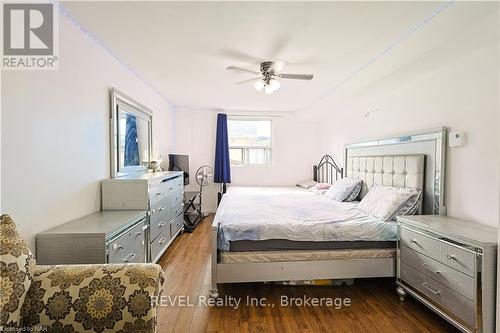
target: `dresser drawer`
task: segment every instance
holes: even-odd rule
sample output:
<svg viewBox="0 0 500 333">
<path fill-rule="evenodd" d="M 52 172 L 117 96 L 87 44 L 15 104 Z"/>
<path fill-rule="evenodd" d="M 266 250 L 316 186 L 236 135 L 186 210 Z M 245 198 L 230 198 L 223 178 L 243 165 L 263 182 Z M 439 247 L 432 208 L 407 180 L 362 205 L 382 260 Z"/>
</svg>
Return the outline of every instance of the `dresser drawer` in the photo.
<svg viewBox="0 0 500 333">
<path fill-rule="evenodd" d="M 182 228 L 184 224 L 184 216 L 183 214 L 179 214 L 170 224 L 171 236 L 173 237 L 178 231 L 178 230 Z"/>
<path fill-rule="evenodd" d="M 461 319 L 470 326 L 474 328 L 475 318 L 474 303 L 467 298 L 455 292 L 405 264 L 401 264 L 401 276 L 403 281 L 406 282 L 425 296 L 446 309 L 446 311 L 456 316 Z"/>
<path fill-rule="evenodd" d="M 429 257 L 404 246 L 401 246 L 401 262 L 410 266 L 418 271 L 464 296 L 471 300 L 474 300 L 474 278 L 441 263 Z"/>
<path fill-rule="evenodd" d="M 406 228 L 402 225 L 401 229 L 400 240 L 402 245 L 428 256 L 436 260 L 473 277 L 475 274 L 475 265 L 476 257 L 474 253 L 465 250 L 453 245 L 412 230 Z"/>
<path fill-rule="evenodd" d="M 144 236 L 143 223 L 140 223 L 131 229 L 125 232 L 120 236 L 108 244 L 108 263 L 140 263 L 144 262 Z"/>
<path fill-rule="evenodd" d="M 183 194 L 180 192 L 173 194 L 169 196 L 168 200 L 170 204 L 170 215 L 171 219 L 173 219 L 177 217 L 182 211 L 183 205 Z"/>
<path fill-rule="evenodd" d="M 183 188 L 183 181 L 182 177 L 177 177 L 165 181 L 163 184 L 165 187 L 165 192 L 167 196 L 172 194 L 175 193 L 182 192 Z"/>
<path fill-rule="evenodd" d="M 168 220 L 168 216 L 170 215 L 170 206 L 169 202 L 165 199 L 161 201 L 152 206 L 150 212 L 150 224 L 152 225 L 159 222 L 164 219 Z"/>
<path fill-rule="evenodd" d="M 169 221 L 170 219 L 168 215 L 165 215 L 160 218 L 150 222 L 150 239 L 155 239 L 164 230 L 169 228 Z"/>
<path fill-rule="evenodd" d="M 158 185 L 152 186 L 149 190 L 149 199 L 151 207 L 156 205 L 166 197 L 166 192 L 164 186 L 161 186 L 161 184 L 156 184 Z"/>
<path fill-rule="evenodd" d="M 159 254 L 166 247 L 169 242 L 171 238 L 170 231 L 170 230 L 167 224 L 167 228 L 166 228 L 155 238 L 151 244 L 151 259 L 154 261 Z"/>
</svg>

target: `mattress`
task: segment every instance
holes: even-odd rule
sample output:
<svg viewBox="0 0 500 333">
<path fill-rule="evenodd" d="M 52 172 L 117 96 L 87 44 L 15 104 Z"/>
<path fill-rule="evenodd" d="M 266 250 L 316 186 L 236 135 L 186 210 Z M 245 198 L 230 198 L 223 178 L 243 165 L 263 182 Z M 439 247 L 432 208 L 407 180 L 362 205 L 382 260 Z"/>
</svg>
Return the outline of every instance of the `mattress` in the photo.
<svg viewBox="0 0 500 333">
<path fill-rule="evenodd" d="M 275 251 L 298 250 L 324 250 L 347 249 L 371 249 L 396 248 L 396 241 L 294 241 L 283 239 L 271 239 L 269 240 L 248 240 L 230 241 L 229 252 L 236 252 L 261 251 Z"/>
<path fill-rule="evenodd" d="M 385 222 L 370 216 L 357 209 L 357 203 L 339 203 L 324 196 L 296 187 L 237 187 L 231 186 L 223 198 L 216 214 L 214 223 L 218 224 L 219 228 L 218 239 L 218 249 L 226 251 L 230 251 L 231 242 L 242 241 L 282 240 L 300 242 L 372 241 L 383 242 L 387 241 L 392 242 L 396 240 L 397 232 L 396 222 Z"/>
<path fill-rule="evenodd" d="M 394 258 L 396 255 L 396 249 L 392 248 L 393 249 L 360 249 L 356 250 L 352 249 L 348 250 L 331 250 L 291 251 L 262 251 L 240 252 L 236 252 L 220 251 L 218 261 L 221 264 L 244 263 L 275 262 L 306 261 L 333 260 L 371 259 L 378 258 Z"/>
</svg>

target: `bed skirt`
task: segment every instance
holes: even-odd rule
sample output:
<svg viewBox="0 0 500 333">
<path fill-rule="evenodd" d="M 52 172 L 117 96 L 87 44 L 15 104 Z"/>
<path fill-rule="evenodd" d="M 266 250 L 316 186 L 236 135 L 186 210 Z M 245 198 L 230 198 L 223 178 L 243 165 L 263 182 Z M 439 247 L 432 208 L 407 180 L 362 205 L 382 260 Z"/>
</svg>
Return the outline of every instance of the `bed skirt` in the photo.
<svg viewBox="0 0 500 333">
<path fill-rule="evenodd" d="M 369 249 L 327 250 L 293 251 L 295 250 L 283 251 L 259 251 L 239 252 L 219 251 L 218 259 L 218 263 L 224 264 L 239 263 L 251 263 L 274 262 L 305 261 L 334 260 L 368 259 L 381 258 L 394 258 L 396 255 L 396 248 L 390 248 L 388 249 Z"/>
</svg>

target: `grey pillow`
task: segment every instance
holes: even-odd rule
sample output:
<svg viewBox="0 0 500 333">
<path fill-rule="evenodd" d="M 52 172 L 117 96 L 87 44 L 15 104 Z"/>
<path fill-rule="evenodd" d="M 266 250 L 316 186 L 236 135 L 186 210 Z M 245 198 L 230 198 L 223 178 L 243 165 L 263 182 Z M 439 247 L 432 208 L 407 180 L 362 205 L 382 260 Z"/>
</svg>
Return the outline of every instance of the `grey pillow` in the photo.
<svg viewBox="0 0 500 333">
<path fill-rule="evenodd" d="M 358 182 L 352 191 L 348 198 L 347 198 L 343 201 L 349 202 L 354 201 L 359 195 L 361 191 L 363 183 L 362 180 Z"/>
<path fill-rule="evenodd" d="M 420 207 L 422 200 L 423 196 L 423 192 L 420 189 L 414 188 L 411 189 L 414 191 L 414 195 L 409 198 L 405 202 L 398 211 L 394 214 L 393 218 L 394 218 L 401 215 L 415 215 Z"/>
<path fill-rule="evenodd" d="M 360 184 L 362 184 L 362 180 L 356 180 L 349 178 L 344 178 L 334 183 L 336 184 L 332 185 L 324 195 L 331 199 L 340 202 L 345 201 L 350 198 L 354 190 L 358 190 L 356 194 L 352 200 L 357 197 L 361 189 Z"/>
</svg>

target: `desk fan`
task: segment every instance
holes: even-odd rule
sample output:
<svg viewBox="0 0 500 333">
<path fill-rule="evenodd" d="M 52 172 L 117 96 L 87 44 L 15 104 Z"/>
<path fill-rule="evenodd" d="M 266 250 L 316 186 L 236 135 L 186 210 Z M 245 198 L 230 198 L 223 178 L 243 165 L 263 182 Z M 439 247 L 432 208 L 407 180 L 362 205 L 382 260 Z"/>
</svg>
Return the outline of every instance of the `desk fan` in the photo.
<svg viewBox="0 0 500 333">
<path fill-rule="evenodd" d="M 201 166 L 196 172 L 195 177 L 196 181 L 200 187 L 198 191 L 189 192 L 185 192 L 185 207 L 184 215 L 185 219 L 184 228 L 187 232 L 192 232 L 196 226 L 200 223 L 205 216 L 202 212 L 202 195 L 203 187 L 209 185 L 210 180 L 213 176 L 213 171 L 212 167 L 208 165 Z M 198 199 L 198 202 L 195 200 Z"/>
</svg>

